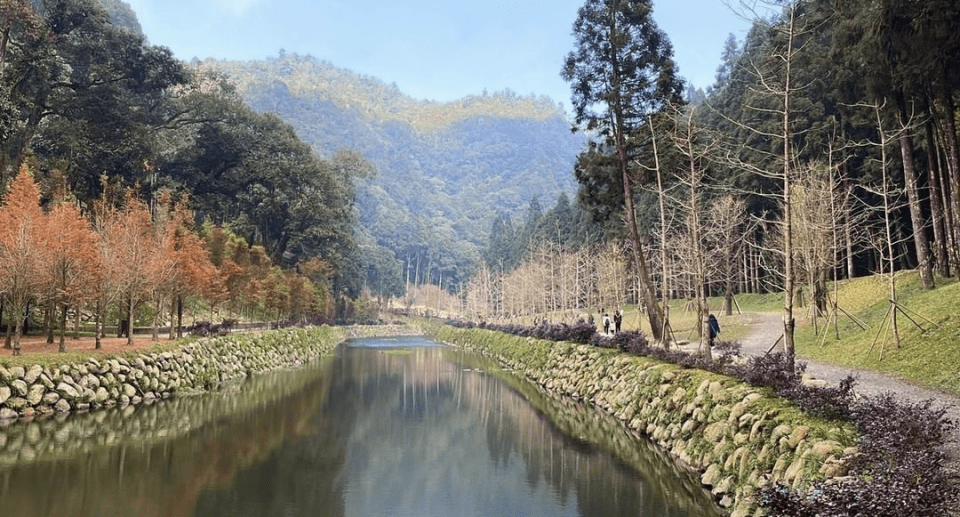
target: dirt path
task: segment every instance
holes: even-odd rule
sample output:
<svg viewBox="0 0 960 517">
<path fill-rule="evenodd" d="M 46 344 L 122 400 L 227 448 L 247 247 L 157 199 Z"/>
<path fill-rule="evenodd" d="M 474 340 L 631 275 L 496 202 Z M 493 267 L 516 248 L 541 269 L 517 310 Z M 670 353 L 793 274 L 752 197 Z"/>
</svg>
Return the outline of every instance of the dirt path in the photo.
<svg viewBox="0 0 960 517">
<path fill-rule="evenodd" d="M 871 370 L 827 364 L 800 357 L 801 361 L 806 363 L 806 372 L 835 386 L 850 374 L 857 380 L 853 390 L 860 396 L 873 396 L 889 392 L 893 393 L 895 398 L 904 402 L 915 403 L 934 400 L 933 408 L 946 407 L 947 417 L 956 424 L 960 424 L 960 398 L 943 392 L 919 386 L 912 382 L 892 375 Z M 765 354 L 783 333 L 782 313 L 755 313 L 749 315 L 751 330 L 741 341 L 743 356 L 755 356 Z M 954 475 L 960 475 L 960 425 L 956 425 L 951 432 L 951 438 L 945 448 L 950 464 L 950 469 Z"/>
</svg>

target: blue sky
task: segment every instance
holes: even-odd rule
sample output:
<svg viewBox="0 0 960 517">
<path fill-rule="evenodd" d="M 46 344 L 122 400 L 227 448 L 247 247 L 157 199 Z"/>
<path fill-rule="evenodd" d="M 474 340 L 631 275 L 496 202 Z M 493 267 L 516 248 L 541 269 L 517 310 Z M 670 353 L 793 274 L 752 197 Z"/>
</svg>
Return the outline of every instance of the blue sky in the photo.
<svg viewBox="0 0 960 517">
<path fill-rule="evenodd" d="M 559 76 L 562 60 L 573 48 L 572 26 L 583 0 L 484 0 L 477 2 L 418 0 L 404 2 L 377 0 L 129 0 L 151 44 L 168 46 L 178 58 L 261 59 L 277 55 L 280 50 L 312 55 L 336 66 L 397 84 L 401 91 L 415 98 L 447 102 L 469 95 L 509 89 L 520 95 L 546 95 L 569 108 L 569 86 Z M 741 42 L 749 24 L 734 14 L 721 0 L 654 0 L 654 19 L 671 40 L 681 75 L 702 89 L 712 84 L 726 36 L 732 32 Z"/>
</svg>

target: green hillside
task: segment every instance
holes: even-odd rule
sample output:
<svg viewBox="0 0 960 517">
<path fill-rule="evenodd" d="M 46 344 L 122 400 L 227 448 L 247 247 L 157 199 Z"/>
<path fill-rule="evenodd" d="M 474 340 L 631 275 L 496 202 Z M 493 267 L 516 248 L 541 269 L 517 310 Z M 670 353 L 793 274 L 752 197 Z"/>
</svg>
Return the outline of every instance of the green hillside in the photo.
<svg viewBox="0 0 960 517">
<path fill-rule="evenodd" d="M 358 206 L 364 237 L 392 251 L 399 260 L 411 265 L 419 263 L 421 274 L 436 283 L 442 275 L 445 285 L 454 286 L 470 275 L 478 263 L 496 217 L 505 216 L 521 222 L 532 200 L 551 207 L 562 191 L 571 196 L 577 188 L 572 167 L 587 138 L 572 132 L 563 110 L 547 97 L 522 97 L 508 91 L 472 96 L 449 103 L 416 100 L 375 78 L 360 75 L 307 55 L 284 54 L 270 60 L 241 62 L 208 60 L 196 64 L 202 69 L 216 69 L 235 81 L 245 102 L 258 112 L 274 112 L 295 128 L 299 136 L 321 156 L 329 156 L 342 149 L 356 150 L 378 171 L 374 177 L 358 180 Z"/>
</svg>

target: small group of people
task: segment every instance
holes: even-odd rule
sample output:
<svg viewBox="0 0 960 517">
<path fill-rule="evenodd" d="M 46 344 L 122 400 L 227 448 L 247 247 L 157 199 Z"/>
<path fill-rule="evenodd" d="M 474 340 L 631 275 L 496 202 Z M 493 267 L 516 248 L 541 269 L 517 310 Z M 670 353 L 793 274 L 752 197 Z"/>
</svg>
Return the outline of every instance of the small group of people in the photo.
<svg viewBox="0 0 960 517">
<path fill-rule="evenodd" d="M 621 331 L 623 316 L 621 309 L 617 309 L 614 314 L 612 322 L 613 322 L 613 333 L 615 334 Z M 605 336 L 611 334 L 611 319 L 608 313 L 604 313 L 602 323 L 603 321 L 603 328 Z"/>
<path fill-rule="evenodd" d="M 604 334 L 606 335 L 615 334 L 621 332 L 623 317 L 622 310 L 618 308 L 611 319 L 610 315 L 601 309 L 600 312 L 604 314 L 601 321 Z M 709 346 L 712 347 L 716 344 L 718 334 L 720 333 L 720 327 L 719 322 L 715 315 L 709 314 L 707 323 L 708 327 L 708 332 Z M 589 317 L 589 323 L 592 325 L 594 321 L 592 313 Z"/>
</svg>

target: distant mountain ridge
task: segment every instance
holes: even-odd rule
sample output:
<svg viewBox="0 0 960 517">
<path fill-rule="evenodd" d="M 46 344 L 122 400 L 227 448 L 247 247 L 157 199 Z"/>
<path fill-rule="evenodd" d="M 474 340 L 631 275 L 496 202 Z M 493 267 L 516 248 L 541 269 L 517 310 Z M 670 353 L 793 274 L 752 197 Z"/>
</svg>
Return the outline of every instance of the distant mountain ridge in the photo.
<svg viewBox="0 0 960 517">
<path fill-rule="evenodd" d="M 509 92 L 472 96 L 450 103 L 413 100 L 393 85 L 343 69 L 310 56 L 283 54 L 264 61 L 227 61 L 210 59 L 195 63 L 198 67 L 218 70 L 234 80 L 244 100 L 256 111 L 276 113 L 295 128 L 301 138 L 325 158 L 342 149 L 356 150 L 378 170 L 378 175 L 358 184 L 358 205 L 361 221 L 369 238 L 394 252 L 400 260 L 430 264 L 430 276 L 455 282 L 468 276 L 478 262 L 495 217 L 500 213 L 520 221 L 533 198 L 550 207 L 562 191 L 571 194 L 577 189 L 572 167 L 587 138 L 573 133 L 561 107 L 546 97 L 521 97 Z"/>
<path fill-rule="evenodd" d="M 446 103 L 415 99 L 401 92 L 396 84 L 387 84 L 379 79 L 336 67 L 332 63 L 312 57 L 282 52 L 278 57 L 260 61 L 235 61 L 208 59 L 200 62 L 200 66 L 214 68 L 228 74 L 243 92 L 276 81 L 283 82 L 294 97 L 320 102 L 329 101 L 339 108 L 353 110 L 380 121 L 396 121 L 409 124 L 419 131 L 437 130 L 463 119 L 478 116 L 525 118 L 540 120 L 564 116 L 562 108 L 548 97 L 517 96 L 509 92 L 494 94 L 471 95 L 455 101 Z"/>
</svg>

